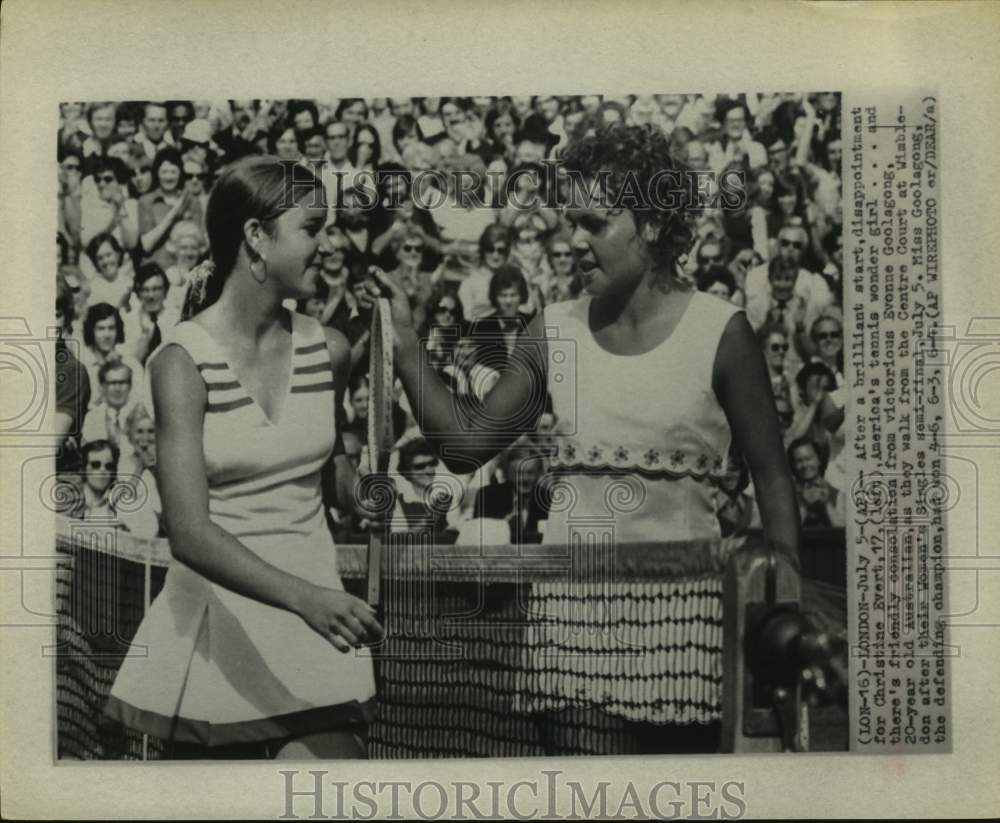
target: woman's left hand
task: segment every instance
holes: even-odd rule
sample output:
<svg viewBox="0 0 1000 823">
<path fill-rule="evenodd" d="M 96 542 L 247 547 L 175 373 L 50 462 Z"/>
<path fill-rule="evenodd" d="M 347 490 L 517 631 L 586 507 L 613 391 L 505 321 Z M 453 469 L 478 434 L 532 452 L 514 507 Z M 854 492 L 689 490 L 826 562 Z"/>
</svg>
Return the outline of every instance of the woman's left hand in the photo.
<svg viewBox="0 0 1000 823">
<path fill-rule="evenodd" d="M 410 332 L 414 332 L 412 312 L 408 295 L 396 276 L 391 276 L 377 267 L 371 267 L 371 271 L 374 275 L 377 282 L 369 282 L 365 284 L 369 298 L 373 302 L 384 295 L 387 290 L 391 309 L 391 318 L 395 337 L 398 341 L 401 335 Z"/>
</svg>

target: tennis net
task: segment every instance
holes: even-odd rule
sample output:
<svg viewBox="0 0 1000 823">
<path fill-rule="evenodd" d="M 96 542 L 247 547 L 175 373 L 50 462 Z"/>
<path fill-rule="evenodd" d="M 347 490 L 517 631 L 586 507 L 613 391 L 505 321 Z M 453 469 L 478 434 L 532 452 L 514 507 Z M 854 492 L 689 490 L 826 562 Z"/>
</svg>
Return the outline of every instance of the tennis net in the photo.
<svg viewBox="0 0 1000 823">
<path fill-rule="evenodd" d="M 652 598 L 649 586 L 661 581 L 679 581 L 688 586 L 670 620 L 683 625 L 687 603 L 721 602 L 721 578 L 728 554 L 738 543 L 713 541 L 659 544 L 548 546 L 436 546 L 420 535 L 396 535 L 386 544 L 383 571 L 383 622 L 387 637 L 373 649 L 380 711 L 370 730 L 369 751 L 374 759 L 529 756 L 550 753 L 612 753 L 628 743 L 620 724 L 595 712 L 584 719 L 572 713 L 549 713 L 545 727 L 537 722 L 540 695 L 551 693 L 555 673 L 537 665 L 537 651 L 554 640 L 539 631 L 539 609 L 557 612 L 560 624 L 570 623 L 569 647 L 583 660 L 597 645 L 606 653 L 609 643 L 624 642 L 618 660 L 629 655 L 628 643 L 608 628 L 640 621 Z M 57 551 L 65 560 L 58 573 L 57 725 L 59 757 L 77 759 L 159 759 L 169 751 L 167 742 L 136 733 L 101 717 L 103 706 L 145 611 L 161 589 L 170 557 L 166 541 L 136 538 L 108 523 L 58 519 Z M 706 655 L 721 630 L 721 620 L 701 626 L 702 636 L 686 636 L 679 661 L 708 680 L 670 694 L 675 711 L 697 713 L 706 690 L 720 689 L 721 673 L 712 673 Z M 339 546 L 337 560 L 346 589 L 364 597 L 367 571 L 366 546 Z M 845 622 L 837 586 L 821 586 L 823 622 L 835 628 Z M 559 716 L 573 728 L 561 744 Z M 815 553 L 818 562 L 829 564 L 829 546 Z M 581 677 L 602 676 L 589 664 Z M 643 701 L 641 682 L 631 694 Z M 618 675 L 613 669 L 602 672 L 609 681 Z"/>
</svg>

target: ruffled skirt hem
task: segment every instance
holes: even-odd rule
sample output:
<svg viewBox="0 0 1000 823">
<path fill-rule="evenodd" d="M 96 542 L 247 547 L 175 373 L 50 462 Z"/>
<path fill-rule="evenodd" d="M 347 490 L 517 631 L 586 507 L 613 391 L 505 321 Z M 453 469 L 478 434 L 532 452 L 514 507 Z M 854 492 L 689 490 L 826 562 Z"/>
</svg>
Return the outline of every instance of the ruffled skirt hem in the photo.
<svg viewBox="0 0 1000 823">
<path fill-rule="evenodd" d="M 112 695 L 103 710 L 105 715 L 131 729 L 165 740 L 209 746 L 215 746 L 257 742 L 347 728 L 356 728 L 370 724 L 376 716 L 376 701 L 372 699 L 364 702 L 354 701 L 292 712 L 287 714 L 223 723 L 178 716 L 171 717 L 152 711 L 139 708 Z"/>
</svg>

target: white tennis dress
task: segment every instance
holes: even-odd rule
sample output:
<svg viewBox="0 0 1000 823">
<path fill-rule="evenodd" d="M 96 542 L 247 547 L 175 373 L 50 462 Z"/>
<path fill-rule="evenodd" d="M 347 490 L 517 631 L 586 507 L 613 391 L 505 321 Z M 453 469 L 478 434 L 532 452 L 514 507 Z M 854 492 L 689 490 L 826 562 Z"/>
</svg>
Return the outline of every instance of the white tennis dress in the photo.
<svg viewBox="0 0 1000 823">
<path fill-rule="evenodd" d="M 164 587 L 142 622 L 112 690 L 106 712 L 129 727 L 166 739 L 208 745 L 250 742 L 298 735 L 372 720 L 375 690 L 370 657 L 339 652 L 296 615 L 239 595 L 217 585 L 175 560 L 169 568 Z M 208 332 L 193 321 L 176 325 L 160 348 L 176 343 L 190 354 L 208 388 L 203 438 L 211 519 L 270 564 L 322 586 L 342 590 L 335 545 L 324 520 L 319 473 L 332 452 L 335 435 L 335 400 L 332 370 L 322 326 L 312 318 L 292 313 L 292 376 L 280 419 L 273 422 L 247 393 Z"/>
<path fill-rule="evenodd" d="M 533 587 L 528 632 L 530 656 L 515 705 L 523 712 L 551 711 L 571 706 L 593 706 L 631 721 L 680 724 L 711 722 L 721 717 L 722 653 L 722 560 L 678 552 L 678 576 L 667 582 L 620 584 L 613 581 L 613 546 L 627 542 L 699 541 L 721 537 L 715 510 L 713 478 L 723 474 L 732 433 L 712 387 L 713 365 L 722 333 L 737 308 L 714 296 L 695 291 L 673 333 L 651 352 L 633 356 L 612 355 L 597 344 L 589 327 L 590 296 L 546 306 L 545 324 L 549 353 L 548 387 L 558 421 L 553 470 L 557 476 L 543 546 L 589 544 L 596 549 L 592 583 L 537 584 Z"/>
</svg>

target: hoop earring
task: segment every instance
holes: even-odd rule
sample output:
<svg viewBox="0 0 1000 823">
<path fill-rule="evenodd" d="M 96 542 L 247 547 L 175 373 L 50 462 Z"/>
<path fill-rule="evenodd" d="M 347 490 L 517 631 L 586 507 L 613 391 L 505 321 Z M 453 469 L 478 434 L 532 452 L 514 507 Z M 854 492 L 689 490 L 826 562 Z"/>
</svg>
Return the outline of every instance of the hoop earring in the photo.
<svg viewBox="0 0 1000 823">
<path fill-rule="evenodd" d="M 267 281 L 267 272 L 266 261 L 262 258 L 251 262 L 249 267 L 250 269 L 251 275 L 256 282 L 261 285 Z M 263 276 L 259 276 L 256 268 L 258 264 L 262 264 L 264 269 Z"/>
</svg>

